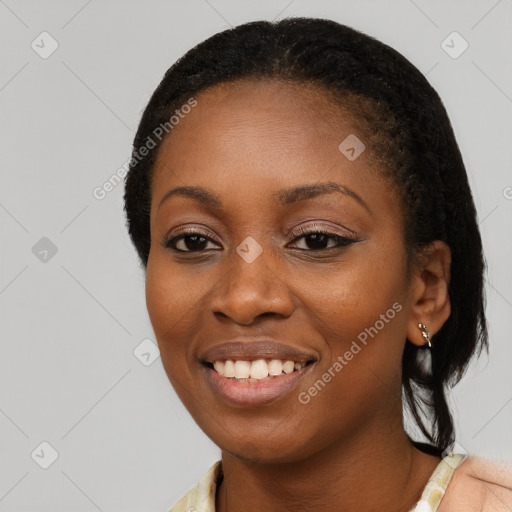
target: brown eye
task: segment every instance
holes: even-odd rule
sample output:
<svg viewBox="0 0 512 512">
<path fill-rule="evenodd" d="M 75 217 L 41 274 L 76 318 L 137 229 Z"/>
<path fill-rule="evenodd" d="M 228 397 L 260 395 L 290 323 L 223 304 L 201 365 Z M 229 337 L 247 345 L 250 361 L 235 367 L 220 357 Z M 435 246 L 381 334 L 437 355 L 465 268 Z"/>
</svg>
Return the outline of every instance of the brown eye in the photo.
<svg viewBox="0 0 512 512">
<path fill-rule="evenodd" d="M 306 250 L 317 251 L 345 247 L 357 242 L 360 240 L 353 238 L 345 237 L 335 233 L 324 231 L 318 227 L 314 227 L 312 228 L 299 228 L 291 234 L 297 237 L 294 240 L 304 239 L 304 247 L 296 247 L 301 250 Z"/>
<path fill-rule="evenodd" d="M 207 248 L 209 243 L 214 243 L 214 241 L 203 233 L 196 230 L 184 230 L 179 234 L 166 238 L 163 242 L 163 246 L 169 249 L 179 252 L 201 252 L 207 250 L 212 250 Z"/>
</svg>

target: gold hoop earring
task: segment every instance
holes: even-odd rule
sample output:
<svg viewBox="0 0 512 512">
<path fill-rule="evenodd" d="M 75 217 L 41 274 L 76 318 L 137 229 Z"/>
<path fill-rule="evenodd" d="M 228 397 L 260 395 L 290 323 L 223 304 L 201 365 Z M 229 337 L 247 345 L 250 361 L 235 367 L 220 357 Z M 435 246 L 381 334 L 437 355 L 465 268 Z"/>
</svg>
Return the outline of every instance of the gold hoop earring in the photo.
<svg viewBox="0 0 512 512">
<path fill-rule="evenodd" d="M 431 348 L 430 334 L 428 329 L 426 325 L 422 323 L 419 323 L 418 326 L 421 331 L 423 337 L 426 341 L 428 344 L 429 348 Z"/>
</svg>

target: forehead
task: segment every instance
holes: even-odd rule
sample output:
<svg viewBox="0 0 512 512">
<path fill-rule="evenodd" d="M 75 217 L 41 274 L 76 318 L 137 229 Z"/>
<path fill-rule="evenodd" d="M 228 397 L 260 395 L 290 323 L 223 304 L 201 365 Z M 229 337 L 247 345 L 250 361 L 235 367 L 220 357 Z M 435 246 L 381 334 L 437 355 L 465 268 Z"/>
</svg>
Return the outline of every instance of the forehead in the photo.
<svg viewBox="0 0 512 512">
<path fill-rule="evenodd" d="M 172 186 L 185 185 L 202 185 L 222 192 L 235 191 L 253 196 L 290 185 L 324 181 L 336 181 L 352 188 L 364 188 L 368 193 L 381 191 L 388 183 L 383 181 L 369 152 L 365 150 L 355 159 L 349 160 L 339 147 L 346 140 L 360 142 L 359 152 L 364 146 L 365 136 L 360 127 L 362 123 L 333 100 L 327 91 L 314 85 L 276 80 L 245 80 L 234 83 L 223 83 L 205 90 L 195 96 L 198 105 L 181 118 L 179 123 L 164 140 L 159 150 L 154 169 L 152 188 L 152 204 Z"/>
</svg>

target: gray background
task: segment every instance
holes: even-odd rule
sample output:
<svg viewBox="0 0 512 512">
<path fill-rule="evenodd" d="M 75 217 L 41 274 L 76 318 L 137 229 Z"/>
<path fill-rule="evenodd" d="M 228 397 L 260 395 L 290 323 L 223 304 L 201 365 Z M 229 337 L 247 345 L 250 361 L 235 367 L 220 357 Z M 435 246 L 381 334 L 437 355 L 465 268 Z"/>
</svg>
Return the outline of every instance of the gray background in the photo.
<svg viewBox="0 0 512 512">
<path fill-rule="evenodd" d="M 354 1 L 302 0 L 246 1 L 224 0 L 156 1 L 30 1 L 0 0 L 0 27 L 1 185 L 0 190 L 1 256 L 0 275 L 1 346 L 0 369 L 0 511 L 166 511 L 204 474 L 220 453 L 193 422 L 171 388 L 158 357 L 140 342 L 154 338 L 145 308 L 143 275 L 125 229 L 121 184 L 99 201 L 92 193 L 127 161 L 141 111 L 167 68 L 188 49 L 218 31 L 246 21 L 301 15 L 330 18 L 367 32 L 400 51 L 427 76 L 446 104 L 466 163 L 478 211 L 489 267 L 487 286 L 491 352 L 472 367 L 451 398 L 458 429 L 458 441 L 468 452 L 511 462 L 512 388 L 511 356 L 512 306 L 512 170 L 512 67 L 512 1 Z M 457 30 L 470 47 L 455 59 L 464 41 L 448 35 Z M 40 466 L 52 462 L 52 448 L 59 456 L 46 470 Z M 50 56 L 53 42 L 47 31 L 59 46 Z"/>
</svg>

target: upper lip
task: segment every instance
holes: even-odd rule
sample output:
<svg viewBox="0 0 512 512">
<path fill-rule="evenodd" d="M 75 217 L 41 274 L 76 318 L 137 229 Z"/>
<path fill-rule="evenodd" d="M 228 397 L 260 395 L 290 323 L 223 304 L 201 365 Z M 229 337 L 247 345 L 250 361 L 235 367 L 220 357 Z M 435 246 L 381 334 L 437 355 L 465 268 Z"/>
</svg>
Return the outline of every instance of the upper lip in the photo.
<svg viewBox="0 0 512 512">
<path fill-rule="evenodd" d="M 244 340 L 239 338 L 235 340 L 216 345 L 206 350 L 200 359 L 205 362 L 212 363 L 216 361 L 227 360 L 242 360 L 251 361 L 261 359 L 270 359 L 291 360 L 295 362 L 306 362 L 315 360 L 317 358 L 309 352 L 286 345 L 267 338 L 265 339 L 250 339 Z"/>
</svg>

